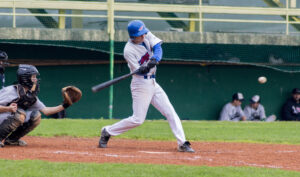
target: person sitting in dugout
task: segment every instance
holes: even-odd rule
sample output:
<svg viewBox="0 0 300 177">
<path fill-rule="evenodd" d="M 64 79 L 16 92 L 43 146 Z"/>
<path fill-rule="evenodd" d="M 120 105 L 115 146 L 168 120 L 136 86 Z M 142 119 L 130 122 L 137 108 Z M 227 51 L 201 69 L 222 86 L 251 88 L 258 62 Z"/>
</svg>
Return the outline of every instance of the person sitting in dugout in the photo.
<svg viewBox="0 0 300 177">
<path fill-rule="evenodd" d="M 275 115 L 270 115 L 270 116 L 266 118 L 265 110 L 263 105 L 260 102 L 260 96 L 258 95 L 254 95 L 250 100 L 250 104 L 246 105 L 244 109 L 244 113 L 247 118 L 247 121 L 264 121 L 269 122 L 277 120 Z"/>
<path fill-rule="evenodd" d="M 5 87 L 0 90 L 0 148 L 4 147 L 4 145 L 9 145 L 26 146 L 27 144 L 26 142 L 19 139 L 21 138 L 30 132 L 39 125 L 41 119 L 41 115 L 40 111 L 46 115 L 50 115 L 61 111 L 69 107 L 72 103 L 65 99 L 63 104 L 53 107 L 47 107 L 41 102 L 37 96 L 40 90 L 40 83 L 38 77 L 39 73 L 36 67 L 31 65 L 20 64 L 17 71 L 17 76 L 18 84 Z"/>
<path fill-rule="evenodd" d="M 292 91 L 292 97 L 289 98 L 285 103 L 282 108 L 282 120 L 285 121 L 300 121 L 300 89 L 298 88 L 294 88 Z"/>
<path fill-rule="evenodd" d="M 219 120 L 222 121 L 245 121 L 246 119 L 246 117 L 241 107 L 242 102 L 244 99 L 243 94 L 238 92 L 238 93 L 233 94 L 232 99 L 233 100 L 225 105 L 224 106 L 221 112 Z"/>
</svg>

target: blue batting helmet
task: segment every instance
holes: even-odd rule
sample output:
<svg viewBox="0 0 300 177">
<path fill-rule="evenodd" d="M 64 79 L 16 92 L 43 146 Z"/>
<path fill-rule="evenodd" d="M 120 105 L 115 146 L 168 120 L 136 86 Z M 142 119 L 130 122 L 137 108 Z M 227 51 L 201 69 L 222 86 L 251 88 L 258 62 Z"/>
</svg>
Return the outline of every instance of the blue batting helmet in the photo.
<svg viewBox="0 0 300 177">
<path fill-rule="evenodd" d="M 130 21 L 128 25 L 128 32 L 130 37 L 137 37 L 147 33 L 148 32 L 150 31 L 146 28 L 146 27 L 144 23 L 140 20 L 132 20 L 134 21 Z"/>
</svg>

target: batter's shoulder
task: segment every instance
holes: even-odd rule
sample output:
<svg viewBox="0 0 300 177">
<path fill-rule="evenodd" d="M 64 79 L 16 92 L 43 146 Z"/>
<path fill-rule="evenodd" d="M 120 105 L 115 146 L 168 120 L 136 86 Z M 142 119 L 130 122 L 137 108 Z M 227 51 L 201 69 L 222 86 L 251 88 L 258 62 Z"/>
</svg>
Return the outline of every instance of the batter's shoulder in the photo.
<svg viewBox="0 0 300 177">
<path fill-rule="evenodd" d="M 125 46 L 123 51 L 124 55 L 127 54 L 128 55 L 129 54 L 133 54 L 134 52 L 134 47 L 132 43 L 131 42 L 127 42 Z"/>
</svg>

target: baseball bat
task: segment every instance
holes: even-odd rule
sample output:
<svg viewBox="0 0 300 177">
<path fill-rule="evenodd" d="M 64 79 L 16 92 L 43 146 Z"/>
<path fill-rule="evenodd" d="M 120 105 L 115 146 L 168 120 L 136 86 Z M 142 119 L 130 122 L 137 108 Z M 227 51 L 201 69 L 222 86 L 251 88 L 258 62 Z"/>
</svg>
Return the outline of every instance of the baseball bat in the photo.
<svg viewBox="0 0 300 177">
<path fill-rule="evenodd" d="M 122 76 L 116 78 L 112 80 L 107 81 L 103 83 L 96 85 L 92 87 L 92 91 L 95 93 L 101 90 L 114 84 L 119 82 L 120 81 L 125 79 L 133 75 L 138 73 L 140 71 L 138 70 L 137 70 L 133 72 Z"/>
</svg>

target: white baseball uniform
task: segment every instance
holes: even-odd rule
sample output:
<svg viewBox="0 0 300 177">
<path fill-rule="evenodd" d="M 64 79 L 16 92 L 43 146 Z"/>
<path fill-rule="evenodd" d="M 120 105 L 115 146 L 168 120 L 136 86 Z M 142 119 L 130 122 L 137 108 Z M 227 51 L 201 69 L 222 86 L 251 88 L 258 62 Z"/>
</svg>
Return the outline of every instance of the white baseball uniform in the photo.
<svg viewBox="0 0 300 177">
<path fill-rule="evenodd" d="M 133 107 L 133 115 L 114 124 L 110 126 L 105 127 L 107 131 L 110 135 L 115 136 L 120 134 L 140 125 L 144 122 L 150 103 L 166 117 L 169 123 L 173 133 L 177 140 L 178 145 L 182 145 L 186 140 L 182 125 L 180 120 L 168 98 L 166 94 L 159 84 L 156 82 L 155 77 L 156 67 L 153 67 L 147 75 L 133 75 L 131 83 L 131 90 L 133 102 L 132 109 Z M 152 47 L 163 41 L 155 36 L 149 31 L 146 35 L 142 44 L 134 44 L 130 38 L 124 49 L 124 57 L 128 63 L 128 65 L 131 71 L 132 72 L 138 69 L 141 65 L 146 65 L 148 61 L 153 55 Z"/>
<path fill-rule="evenodd" d="M 259 104 L 259 105 L 256 110 L 255 108 L 254 110 L 253 106 L 252 108 L 251 105 L 247 105 L 244 109 L 245 116 L 246 116 L 248 121 L 253 121 L 264 120 L 268 122 L 275 121 L 276 117 L 275 115 L 272 115 L 266 118 L 265 110 L 263 105 Z"/>
<path fill-rule="evenodd" d="M 245 115 L 241 107 L 242 106 L 235 106 L 230 102 L 231 103 L 227 103 L 223 108 L 221 112 L 219 120 L 224 121 L 239 121 L 241 120 L 244 115 L 245 117 Z"/>
</svg>

